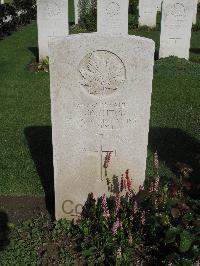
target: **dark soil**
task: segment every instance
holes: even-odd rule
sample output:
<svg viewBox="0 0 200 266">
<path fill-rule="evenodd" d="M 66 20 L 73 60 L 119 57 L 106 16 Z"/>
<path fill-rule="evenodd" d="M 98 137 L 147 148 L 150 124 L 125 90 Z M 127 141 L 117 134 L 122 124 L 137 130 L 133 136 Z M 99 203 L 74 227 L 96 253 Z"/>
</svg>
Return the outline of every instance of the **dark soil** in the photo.
<svg viewBox="0 0 200 266">
<path fill-rule="evenodd" d="M 39 63 L 35 61 L 31 62 L 28 66 L 28 70 L 31 72 L 38 72 L 38 69 Z"/>
<path fill-rule="evenodd" d="M 44 63 L 41 63 L 34 59 L 31 63 L 27 66 L 29 71 L 32 72 L 44 72 L 48 73 L 49 71 L 49 65 Z"/>
<path fill-rule="evenodd" d="M 14 223 L 20 227 L 22 222 L 32 220 L 38 230 L 42 230 L 41 237 L 42 244 L 40 244 L 33 239 L 31 243 L 27 237 L 28 229 L 24 230 L 23 226 L 21 227 L 22 231 L 17 233 L 17 237 L 19 238 L 19 241 L 27 241 L 27 245 L 31 248 L 34 242 L 39 246 L 36 247 L 38 255 L 41 261 L 41 265 L 59 265 L 60 255 L 60 251 L 64 250 L 66 254 L 72 258 L 77 266 L 83 266 L 87 265 L 85 261 L 81 258 L 80 254 L 76 251 L 77 246 L 73 239 L 68 238 L 64 231 L 60 235 L 58 239 L 54 239 L 52 236 L 52 229 L 54 225 L 52 221 L 48 220 L 50 216 L 48 215 L 54 212 L 54 205 L 53 203 L 54 199 L 48 200 L 43 196 L 0 196 L 0 251 L 4 250 L 5 247 L 9 245 L 11 239 L 9 235 L 10 229 L 8 223 Z M 15 234 L 13 239 L 17 242 Z M 11 250 L 10 253 L 16 252 Z M 49 205 L 51 207 L 49 210 Z M 23 251 L 23 248 L 20 249 Z"/>
<path fill-rule="evenodd" d="M 0 196 L 0 220 L 5 219 L 9 222 L 12 223 L 19 223 L 26 220 L 30 219 L 35 218 L 41 213 L 45 214 L 49 214 L 48 213 L 46 206 L 45 196 Z"/>
</svg>

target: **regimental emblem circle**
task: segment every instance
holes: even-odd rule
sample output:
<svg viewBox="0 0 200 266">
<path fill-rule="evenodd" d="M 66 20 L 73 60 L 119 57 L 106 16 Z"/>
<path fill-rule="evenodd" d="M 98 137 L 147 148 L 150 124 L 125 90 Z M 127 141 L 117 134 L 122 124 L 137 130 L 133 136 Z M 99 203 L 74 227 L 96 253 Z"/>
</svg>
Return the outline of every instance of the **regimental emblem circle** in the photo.
<svg viewBox="0 0 200 266">
<path fill-rule="evenodd" d="M 106 13 L 111 17 L 118 15 L 120 11 L 120 7 L 119 3 L 117 3 L 113 1 L 109 3 L 108 4 L 106 9 Z"/>
<path fill-rule="evenodd" d="M 109 51 L 97 50 L 86 55 L 81 61 L 79 65 L 80 81 L 81 86 L 83 87 L 86 92 L 92 95 L 100 95 L 104 96 L 109 95 L 113 93 L 122 88 L 124 83 L 126 79 L 126 70 L 124 64 L 120 58 L 115 54 Z"/>
<path fill-rule="evenodd" d="M 185 15 L 185 8 L 183 3 L 177 3 L 173 5 L 171 9 L 171 15 L 173 15 L 177 20 L 184 19 Z"/>
<path fill-rule="evenodd" d="M 56 3 L 51 3 L 47 5 L 48 16 L 50 17 L 54 17 L 58 16 L 62 14 L 62 7 L 59 5 L 61 4 L 59 4 L 55 2 Z"/>
</svg>

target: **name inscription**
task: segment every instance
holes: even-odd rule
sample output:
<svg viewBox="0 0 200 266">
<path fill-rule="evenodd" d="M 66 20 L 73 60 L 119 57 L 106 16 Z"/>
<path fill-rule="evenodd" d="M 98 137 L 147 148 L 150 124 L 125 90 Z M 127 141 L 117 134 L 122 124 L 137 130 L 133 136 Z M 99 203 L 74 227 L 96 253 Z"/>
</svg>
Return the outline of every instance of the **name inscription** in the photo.
<svg viewBox="0 0 200 266">
<path fill-rule="evenodd" d="M 136 121 L 136 117 L 128 112 L 128 109 L 126 105 L 126 102 L 112 102 L 114 103 L 100 102 L 101 103 L 94 102 L 96 103 L 86 104 L 82 104 L 76 103 L 74 104 L 74 108 L 76 111 L 76 123 L 82 128 L 95 128 L 98 130 L 102 129 L 106 129 L 110 130 L 119 129 L 125 127 L 130 127 L 135 125 Z"/>
</svg>

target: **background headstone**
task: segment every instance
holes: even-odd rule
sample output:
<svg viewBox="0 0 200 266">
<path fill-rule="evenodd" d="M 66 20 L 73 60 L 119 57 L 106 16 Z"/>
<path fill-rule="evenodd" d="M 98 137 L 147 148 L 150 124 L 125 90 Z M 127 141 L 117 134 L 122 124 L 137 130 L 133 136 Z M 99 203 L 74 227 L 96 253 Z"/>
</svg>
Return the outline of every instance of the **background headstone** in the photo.
<svg viewBox="0 0 200 266">
<path fill-rule="evenodd" d="M 4 4 L 4 0 L 1 0 L 1 4 Z"/>
<path fill-rule="evenodd" d="M 159 53 L 160 58 L 165 57 L 171 56 L 175 56 L 188 59 L 189 57 L 190 42 L 191 36 L 192 21 L 194 2 L 195 0 L 166 0 L 168 1 L 163 1 L 162 10 L 161 32 L 160 43 L 160 55 Z"/>
<path fill-rule="evenodd" d="M 74 0 L 74 6 L 75 20 L 75 24 L 78 24 L 79 22 L 79 0 Z"/>
<path fill-rule="evenodd" d="M 158 8 L 157 1 L 155 0 L 139 0 L 139 25 L 142 26 L 155 27 L 156 25 L 157 10 Z"/>
<path fill-rule="evenodd" d="M 196 24 L 197 11 L 198 5 L 198 0 L 194 0 L 193 14 L 192 23 L 195 24 Z"/>
<path fill-rule="evenodd" d="M 98 33 L 105 34 L 116 34 L 114 35 L 123 34 L 128 34 L 128 11 L 129 1 L 127 0 L 97 0 L 97 29 Z"/>
<path fill-rule="evenodd" d="M 133 179 L 133 185 L 136 191 L 143 182 L 145 177 L 150 111 L 155 46 L 153 40 L 132 36 L 123 36 L 101 35 L 95 33 L 89 34 L 70 35 L 64 38 L 52 38 L 50 45 L 50 71 L 52 118 L 52 128 L 53 140 L 56 219 L 64 217 L 71 219 L 79 215 L 89 193 L 93 192 L 95 197 L 100 196 L 104 193 L 109 193 L 107 185 L 107 176 L 114 182 L 113 192 L 117 192 L 122 174 L 128 169 Z M 110 154 L 111 158 L 106 169 L 105 165 L 106 157 Z"/>
<path fill-rule="evenodd" d="M 157 9 L 160 13 L 161 9 L 162 3 L 163 0 L 157 0 Z"/>
<path fill-rule="evenodd" d="M 68 21 L 68 0 L 38 0 L 37 3 L 37 15 L 38 35 L 39 57 L 40 61 L 48 56 L 49 56 L 48 41 L 48 37 L 51 36 L 63 36 L 67 35 L 69 30 Z"/>
</svg>

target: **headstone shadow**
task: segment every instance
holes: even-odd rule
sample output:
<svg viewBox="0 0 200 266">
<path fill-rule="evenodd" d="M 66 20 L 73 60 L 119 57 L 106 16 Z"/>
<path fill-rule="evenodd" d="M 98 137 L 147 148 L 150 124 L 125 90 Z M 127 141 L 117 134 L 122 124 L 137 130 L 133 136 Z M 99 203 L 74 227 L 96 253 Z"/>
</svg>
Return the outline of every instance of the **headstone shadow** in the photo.
<svg viewBox="0 0 200 266">
<path fill-rule="evenodd" d="M 154 55 L 154 59 L 155 61 L 159 60 L 159 52 L 156 48 Z"/>
<path fill-rule="evenodd" d="M 31 154 L 32 158 L 33 159 L 39 176 L 40 176 L 41 180 L 45 193 L 46 207 L 52 218 L 54 218 L 54 188 L 53 159 L 52 136 L 52 128 L 49 126 L 32 126 L 34 127 L 29 127 L 24 130 L 24 131 Z"/>
<path fill-rule="evenodd" d="M 200 54 L 200 48 L 190 48 L 190 52 L 196 54 Z"/>
<path fill-rule="evenodd" d="M 28 50 L 31 51 L 35 58 L 36 62 L 39 62 L 39 51 L 38 47 L 28 47 Z"/>
<path fill-rule="evenodd" d="M 191 166 L 194 170 L 191 178 L 197 179 L 200 174 L 200 144 L 197 139 L 194 138 L 190 135 L 180 129 L 174 128 L 168 128 L 150 127 L 149 136 L 149 149 L 153 152 L 158 151 L 159 160 L 165 162 L 165 165 L 175 173 L 177 173 L 176 164 L 178 162 L 186 163 Z"/>
<path fill-rule="evenodd" d="M 2 251 L 9 243 L 8 235 L 9 233 L 8 221 L 8 217 L 6 213 L 2 211 L 0 211 L 0 251 Z"/>
</svg>

